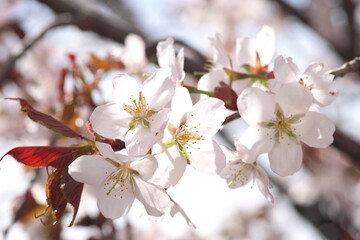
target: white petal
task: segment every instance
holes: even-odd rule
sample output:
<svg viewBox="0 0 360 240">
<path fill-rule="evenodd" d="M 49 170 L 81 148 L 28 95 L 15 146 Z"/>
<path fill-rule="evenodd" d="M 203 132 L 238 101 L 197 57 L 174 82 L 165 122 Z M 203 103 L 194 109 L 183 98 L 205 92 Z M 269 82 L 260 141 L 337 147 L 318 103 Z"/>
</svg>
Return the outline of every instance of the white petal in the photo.
<svg viewBox="0 0 360 240">
<path fill-rule="evenodd" d="M 273 98 L 270 94 L 265 92 L 258 88 L 250 87 L 252 88 L 247 88 L 238 96 L 237 102 L 238 110 L 241 116 L 249 125 L 253 125 L 265 121 L 269 121 L 275 119 L 275 103 Z"/>
<path fill-rule="evenodd" d="M 289 137 L 285 135 L 283 139 L 278 142 L 276 142 L 273 148 L 269 153 L 270 166 L 272 170 L 277 174 L 283 177 L 291 175 L 298 171 L 301 167 L 302 161 L 302 157 L 303 155 L 301 146 L 299 142 L 294 138 Z"/>
<path fill-rule="evenodd" d="M 282 86 L 279 90 L 275 96 L 275 100 L 279 105 L 285 117 L 290 117 L 293 115 L 298 115 L 305 114 L 313 103 L 313 97 L 309 89 L 304 86 L 297 83 L 289 83 Z"/>
<path fill-rule="evenodd" d="M 151 132 L 149 128 L 139 125 L 133 130 L 128 132 L 125 139 L 125 143 L 128 154 L 134 156 L 145 155 L 156 142 L 160 140 L 162 134 L 158 134 Z"/>
<path fill-rule="evenodd" d="M 198 134 L 203 135 L 205 139 L 213 136 L 219 130 L 227 115 L 227 111 L 225 107 L 223 101 L 216 98 L 208 97 L 210 98 L 203 99 L 197 102 L 193 107 L 189 113 L 189 117 L 186 123 L 189 129 L 198 130 Z"/>
<path fill-rule="evenodd" d="M 293 63 L 291 58 L 286 58 L 286 59 L 282 56 L 280 56 L 275 59 L 273 72 L 274 70 L 274 75 L 277 81 L 281 82 L 283 84 L 293 82 L 298 82 L 300 77 L 300 71 L 295 63 Z"/>
<path fill-rule="evenodd" d="M 176 213 L 178 213 L 182 215 L 190 227 L 196 228 L 196 227 L 187 215 L 180 205 L 173 200 L 171 201 L 174 203 L 171 209 L 170 215 L 173 217 Z"/>
<path fill-rule="evenodd" d="M 236 66 L 241 67 L 241 65 L 245 64 L 249 64 L 251 66 L 255 66 L 256 64 L 256 49 L 255 40 L 251 38 L 238 38 L 236 41 Z"/>
<path fill-rule="evenodd" d="M 329 90 L 329 88 L 332 82 L 333 82 L 334 76 L 333 74 L 326 73 L 323 69 L 323 64 L 319 63 L 313 63 L 308 66 L 308 67 L 304 72 L 301 77 L 307 86 L 311 86 L 316 89 Z"/>
<path fill-rule="evenodd" d="M 175 65 L 175 51 L 173 46 L 174 42 L 175 41 L 171 38 L 168 38 L 164 41 L 160 41 L 157 46 L 157 59 L 160 67 L 163 68 L 170 67 Z"/>
<path fill-rule="evenodd" d="M 136 101 L 138 100 L 139 86 L 139 85 L 136 79 L 126 74 L 120 74 L 116 76 L 115 76 L 113 80 L 113 98 L 116 103 L 122 106 L 124 104 L 132 105 L 132 103 L 131 99 L 135 99 Z"/>
<path fill-rule="evenodd" d="M 201 90 L 212 92 L 214 92 L 215 88 L 219 86 L 221 81 L 226 82 L 224 83 L 229 84 L 230 80 L 228 76 L 223 69 L 216 69 L 202 76 L 198 82 L 197 88 Z"/>
<path fill-rule="evenodd" d="M 115 154 L 115 153 L 110 145 L 108 144 L 96 141 L 95 144 L 97 148 L 101 154 L 104 158 L 108 158 L 113 160 L 117 160 L 119 156 L 119 154 Z M 123 160 L 122 158 L 121 160 Z"/>
<path fill-rule="evenodd" d="M 136 160 L 136 158 L 132 158 L 132 162 L 130 163 L 130 167 L 135 170 L 139 173 L 142 179 L 146 181 L 150 179 L 153 175 L 158 166 L 158 165 L 157 161 L 155 157 L 151 155 L 146 155 L 146 156 Z"/>
<path fill-rule="evenodd" d="M 176 185 L 183 175 L 185 171 L 187 165 L 186 161 L 180 154 L 176 146 L 165 149 L 166 150 L 162 153 L 155 156 L 158 160 L 158 168 L 157 168 L 153 179 L 152 177 L 151 182 L 164 188 L 168 188 Z"/>
<path fill-rule="evenodd" d="M 150 131 L 154 133 L 157 133 L 163 130 L 163 128 L 164 128 L 168 118 L 170 110 L 170 108 L 164 108 L 153 115 L 149 118 L 150 126 Z"/>
<path fill-rule="evenodd" d="M 264 196 L 267 200 L 273 203 L 274 201 L 274 199 L 272 195 L 269 190 L 270 187 L 271 189 L 271 185 L 268 176 L 264 170 L 262 168 L 258 167 L 256 169 L 255 175 L 256 183 L 259 189 Z"/>
<path fill-rule="evenodd" d="M 237 80 L 232 82 L 232 89 L 234 90 L 237 95 L 241 94 L 241 92 L 245 89 L 249 87 L 251 87 L 251 80 L 249 79 L 240 79 L 242 80 Z"/>
<path fill-rule="evenodd" d="M 124 140 L 126 132 L 127 132 L 129 127 L 128 124 L 132 117 L 132 116 L 122 109 L 122 107 L 117 104 L 112 103 L 104 105 L 101 105 L 95 108 L 94 112 L 90 115 L 90 122 L 92 123 L 92 127 L 94 131 L 104 137 L 111 138 L 118 138 Z"/>
<path fill-rule="evenodd" d="M 176 90 L 171 103 L 171 109 L 172 111 L 169 118 L 169 122 L 175 126 L 175 127 L 179 127 L 181 122 L 184 115 L 185 114 L 191 110 L 192 106 L 192 101 L 190 95 L 188 91 L 185 87 L 178 87 Z"/>
<path fill-rule="evenodd" d="M 311 92 L 312 93 L 316 104 L 320 105 L 321 106 L 327 106 L 331 104 L 338 96 L 338 93 L 329 92 L 328 90 L 324 90 L 312 89 Z"/>
<path fill-rule="evenodd" d="M 231 66 L 230 61 L 230 59 L 226 50 L 220 38 L 221 37 L 220 34 L 216 34 L 216 35 L 215 39 L 211 38 L 210 39 L 212 45 L 215 50 L 215 53 L 213 58 L 216 65 L 217 66 L 221 67 L 225 67 L 229 68 Z"/>
<path fill-rule="evenodd" d="M 104 181 L 110 173 L 116 170 L 115 166 L 111 164 L 107 161 L 102 156 L 96 155 L 84 155 L 79 157 L 75 160 L 69 165 L 69 173 L 76 181 L 96 186 L 102 185 Z"/>
<path fill-rule="evenodd" d="M 142 88 L 142 92 L 145 97 L 146 101 L 151 109 L 155 110 L 159 110 L 166 106 L 170 101 L 174 94 L 175 86 L 171 80 L 171 68 L 162 68 L 154 72 L 149 78 L 144 81 Z"/>
<path fill-rule="evenodd" d="M 256 39 L 256 49 L 260 56 L 262 66 L 267 64 L 270 63 L 275 51 L 275 34 L 273 29 L 268 26 L 263 26 L 259 32 L 258 33 Z"/>
<path fill-rule="evenodd" d="M 223 169 L 225 167 L 226 163 L 225 155 L 218 144 L 214 141 L 210 140 L 206 140 L 199 143 L 199 149 L 192 149 L 188 148 L 187 153 L 192 166 L 200 172 L 211 175 L 215 175 L 220 173 Z"/>
<path fill-rule="evenodd" d="M 255 162 L 259 155 L 268 152 L 273 148 L 274 144 L 274 130 L 258 126 L 254 125 L 256 126 L 251 126 L 245 130 L 241 137 L 235 141 L 235 146 L 243 145 L 241 153 L 242 154 L 242 158 L 244 162 L 251 163 Z M 243 150 L 245 146 L 249 151 Z"/>
<path fill-rule="evenodd" d="M 293 123 L 293 127 L 297 129 L 295 131 L 298 136 L 299 134 L 299 139 L 311 147 L 324 148 L 328 147 L 333 141 L 333 135 L 335 130 L 335 126 L 331 120 L 325 116 L 317 112 L 309 111 L 302 119 L 301 117 L 301 122 L 294 124 Z"/>
<path fill-rule="evenodd" d="M 170 199 L 165 190 L 153 184 L 144 181 L 140 178 L 136 176 L 134 176 L 136 187 L 136 189 L 135 194 L 137 199 L 141 202 L 142 202 L 148 214 L 152 216 L 160 216 L 164 214 L 165 212 L 169 212 L 173 204 Z"/>
<path fill-rule="evenodd" d="M 146 65 L 147 61 L 145 53 L 145 43 L 141 37 L 135 34 L 129 34 L 125 39 L 125 45 L 124 52 L 122 58 L 122 60 L 125 64 L 127 69 L 131 71 L 132 72 L 137 72 L 141 71 L 144 66 Z"/>
<path fill-rule="evenodd" d="M 113 189 L 109 192 L 110 189 L 113 185 L 111 180 L 108 185 L 103 185 L 99 187 L 97 204 L 100 211 L 106 218 L 115 219 L 125 216 L 129 211 L 133 203 L 135 196 L 134 191 L 132 186 L 130 182 L 123 183 L 126 184 L 122 187 L 117 187 Z"/>
</svg>

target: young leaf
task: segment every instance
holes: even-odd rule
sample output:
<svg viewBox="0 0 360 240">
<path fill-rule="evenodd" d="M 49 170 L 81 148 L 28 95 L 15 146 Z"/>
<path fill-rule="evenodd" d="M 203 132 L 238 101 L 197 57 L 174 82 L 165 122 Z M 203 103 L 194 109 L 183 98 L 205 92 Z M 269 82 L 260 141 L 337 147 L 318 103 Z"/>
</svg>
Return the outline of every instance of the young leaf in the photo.
<svg viewBox="0 0 360 240">
<path fill-rule="evenodd" d="M 63 215 L 65 211 L 67 204 L 70 204 L 73 208 L 73 215 L 72 220 L 68 226 L 72 226 L 76 217 L 79 205 L 84 184 L 74 181 L 68 173 L 68 168 L 62 169 L 54 169 L 50 174 L 48 178 L 46 186 L 46 190 L 47 202 L 51 211 L 52 215 L 54 216 L 54 220 L 51 224 L 53 225 L 57 223 Z"/>
<path fill-rule="evenodd" d="M 66 167 L 74 160 L 81 155 L 91 154 L 93 151 L 90 145 L 85 145 L 80 147 L 55 147 L 39 146 L 17 147 L 11 150 L 4 155 L 0 160 L 7 155 L 11 155 L 13 157 L 18 161 L 28 166 L 33 167 L 43 167 L 50 166 L 58 168 L 62 168 Z"/>
<path fill-rule="evenodd" d="M 72 226 L 75 220 L 79 206 L 81 198 L 81 196 L 84 184 L 76 181 L 69 175 L 67 169 L 64 169 L 61 180 L 61 189 L 64 196 L 67 202 L 67 203 L 71 205 L 73 209 L 73 216 L 72 220 L 69 225 L 69 227 Z"/>
<path fill-rule="evenodd" d="M 44 126 L 66 137 L 78 137 L 83 139 L 87 139 L 86 138 L 76 132 L 51 116 L 38 111 L 33 108 L 26 100 L 19 98 L 5 98 L 7 99 L 14 100 L 18 100 L 20 103 L 21 107 L 21 111 L 27 113 L 28 117 L 32 120 L 39 123 Z"/>
<path fill-rule="evenodd" d="M 60 187 L 61 185 L 61 176 L 64 169 L 54 169 L 50 174 L 48 177 L 46 185 L 46 195 L 47 199 L 46 200 L 53 217 L 49 219 L 53 219 L 53 222 L 48 222 L 50 223 L 48 224 L 55 225 L 62 216 L 64 214 L 66 207 L 67 203 L 65 198 L 62 192 Z"/>
</svg>

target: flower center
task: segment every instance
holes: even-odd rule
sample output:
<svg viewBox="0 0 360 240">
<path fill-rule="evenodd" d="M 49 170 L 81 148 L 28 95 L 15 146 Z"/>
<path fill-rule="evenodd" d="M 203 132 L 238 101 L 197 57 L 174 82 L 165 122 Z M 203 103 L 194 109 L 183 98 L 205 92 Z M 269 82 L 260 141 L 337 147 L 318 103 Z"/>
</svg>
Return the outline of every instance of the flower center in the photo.
<svg viewBox="0 0 360 240">
<path fill-rule="evenodd" d="M 133 116 L 133 119 L 130 121 L 129 126 L 130 130 L 134 129 L 139 123 L 144 127 L 149 128 L 150 126 L 150 121 L 153 121 L 149 118 L 157 112 L 151 109 L 149 109 L 149 105 L 147 103 L 145 98 L 142 94 L 142 92 L 139 92 L 139 96 L 138 100 L 134 99 L 132 95 L 131 99 L 132 105 L 128 105 L 124 104 L 124 110 L 126 111 Z"/>
<path fill-rule="evenodd" d="M 173 125 L 170 124 L 168 129 L 173 135 L 173 139 L 170 140 L 164 143 L 168 147 L 172 146 L 176 144 L 178 148 L 179 151 L 184 158 L 188 160 L 188 153 L 190 154 L 193 152 L 189 151 L 189 148 L 194 148 L 198 149 L 200 148 L 195 145 L 199 141 L 204 140 L 203 136 L 198 133 L 199 132 L 197 128 L 197 126 L 191 127 L 189 127 L 186 123 L 182 123 L 179 128 L 176 129 Z M 199 122 L 198 127 L 200 124 Z"/>
<path fill-rule="evenodd" d="M 249 164 L 241 162 L 240 162 L 235 165 L 240 165 L 240 167 L 230 167 L 229 169 L 231 172 L 232 173 L 225 177 L 226 180 L 230 180 L 228 184 L 229 188 L 230 187 L 238 182 L 241 184 L 239 185 L 244 185 L 249 182 L 251 173 L 252 172 L 254 167 L 253 164 Z"/>
<path fill-rule="evenodd" d="M 298 121 L 301 121 L 299 117 L 297 116 L 291 116 L 287 118 L 284 115 L 281 110 L 277 110 L 275 114 L 277 118 L 275 120 L 271 120 L 268 122 L 264 122 L 260 124 L 265 127 L 274 129 L 275 131 L 275 140 L 279 142 L 281 140 L 279 139 L 284 139 L 284 135 L 286 135 L 290 137 L 296 137 L 296 135 L 293 131 L 297 129 L 296 128 L 292 128 L 292 124 Z"/>
<path fill-rule="evenodd" d="M 122 193 L 128 191 L 130 187 L 131 188 L 133 195 L 135 192 L 135 188 L 133 175 L 135 174 L 138 175 L 139 173 L 135 170 L 132 169 L 129 165 L 125 164 L 118 164 L 116 170 L 108 175 L 108 171 L 106 173 L 108 176 L 104 183 L 104 189 L 108 188 L 108 191 L 105 193 L 108 195 L 116 188 L 120 188 L 120 195 L 114 195 L 114 197 L 121 198 L 122 198 Z"/>
</svg>

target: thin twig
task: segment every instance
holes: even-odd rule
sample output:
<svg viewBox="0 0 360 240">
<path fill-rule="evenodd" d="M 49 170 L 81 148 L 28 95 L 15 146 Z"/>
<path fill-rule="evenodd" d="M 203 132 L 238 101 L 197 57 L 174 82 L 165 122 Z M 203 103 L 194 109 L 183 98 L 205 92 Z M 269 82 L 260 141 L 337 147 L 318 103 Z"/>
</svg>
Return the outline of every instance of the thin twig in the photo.
<svg viewBox="0 0 360 240">
<path fill-rule="evenodd" d="M 329 73 L 335 75 L 335 78 L 340 77 L 342 77 L 346 75 L 347 73 L 360 71 L 360 57 L 355 57 L 354 59 L 350 61 L 345 63 L 340 67 L 336 69 L 329 71 Z"/>
<path fill-rule="evenodd" d="M 239 113 L 237 112 L 233 114 L 228 116 L 224 121 L 223 124 L 224 125 L 228 123 L 241 117 Z"/>
<path fill-rule="evenodd" d="M 62 14 L 64 15 L 59 15 L 55 20 L 55 21 L 45 28 L 39 35 L 34 38 L 30 40 L 24 40 L 28 42 L 24 47 L 23 50 L 19 53 L 10 57 L 5 64 L 0 73 L 0 83 L 4 82 L 14 67 L 17 60 L 19 59 L 30 49 L 40 40 L 41 40 L 46 33 L 50 30 L 57 27 L 69 24 L 71 23 L 71 16 L 67 14 Z"/>
</svg>

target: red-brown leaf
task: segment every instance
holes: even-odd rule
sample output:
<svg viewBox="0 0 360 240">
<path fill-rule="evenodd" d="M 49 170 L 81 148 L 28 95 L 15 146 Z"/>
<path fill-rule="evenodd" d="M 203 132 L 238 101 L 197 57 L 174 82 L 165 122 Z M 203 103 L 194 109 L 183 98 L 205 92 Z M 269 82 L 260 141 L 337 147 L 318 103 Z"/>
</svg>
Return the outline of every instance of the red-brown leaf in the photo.
<svg viewBox="0 0 360 240">
<path fill-rule="evenodd" d="M 47 203 L 49 206 L 53 215 L 54 217 L 55 215 L 55 220 L 56 221 L 51 224 L 56 224 L 59 219 L 61 218 L 65 211 L 67 203 L 65 198 L 62 192 L 60 187 L 61 185 L 61 176 L 64 169 L 54 169 L 50 174 L 47 181 L 46 188 L 46 194 L 47 200 L 46 198 Z"/>
<path fill-rule="evenodd" d="M 81 196 L 84 184 L 76 181 L 69 175 L 67 169 L 64 169 L 61 181 L 62 186 L 61 187 L 62 192 L 67 202 L 67 203 L 71 205 L 73 209 L 73 216 L 72 220 L 68 226 L 72 226 L 75 220 L 78 210 L 81 198 Z"/>
<path fill-rule="evenodd" d="M 80 201 L 83 188 L 83 183 L 80 183 L 73 180 L 69 174 L 67 169 L 54 169 L 49 176 L 47 181 L 46 190 L 47 202 L 56 220 L 53 224 L 59 221 L 65 212 L 67 204 L 70 204 L 73 208 L 73 216 L 72 220 L 68 226 L 72 226 L 76 217 Z"/>
<path fill-rule="evenodd" d="M 10 155 L 20 162 L 28 166 L 33 167 L 43 167 L 50 166 L 58 168 L 62 168 L 66 167 L 75 159 L 81 155 L 90 154 L 92 153 L 92 148 L 88 145 L 78 147 L 57 147 L 37 146 L 17 147 L 11 150 L 4 155 L 0 160 L 5 156 Z"/>
<path fill-rule="evenodd" d="M 34 121 L 39 123 L 44 126 L 64 136 L 69 137 L 78 137 L 84 139 L 86 138 L 84 137 L 67 126 L 58 120 L 49 115 L 45 114 L 34 109 L 26 100 L 19 98 L 5 98 L 7 99 L 14 100 L 18 100 L 20 103 L 21 107 L 21 111 L 26 112 L 29 118 Z"/>
</svg>

